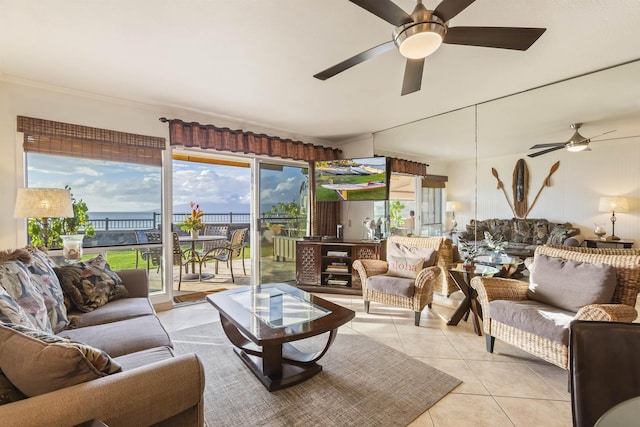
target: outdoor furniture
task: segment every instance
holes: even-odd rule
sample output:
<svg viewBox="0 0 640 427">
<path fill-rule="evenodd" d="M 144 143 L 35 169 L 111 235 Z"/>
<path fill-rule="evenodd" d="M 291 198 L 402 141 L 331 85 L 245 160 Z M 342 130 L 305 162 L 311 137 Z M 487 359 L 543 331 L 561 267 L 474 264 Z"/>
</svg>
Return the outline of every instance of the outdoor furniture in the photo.
<svg viewBox="0 0 640 427">
<path fill-rule="evenodd" d="M 156 268 L 156 272 L 159 272 L 162 261 L 162 247 L 154 247 L 145 249 L 141 254 L 141 258 L 146 261 L 147 265 L 147 273 L 149 273 L 150 267 L 152 264 Z M 153 244 L 158 244 L 162 243 L 162 236 L 161 232 L 157 231 L 145 231 L 144 234 L 146 239 L 146 243 Z"/>
<path fill-rule="evenodd" d="M 202 266 L 206 267 L 206 261 L 209 260 L 214 259 L 217 264 L 218 260 L 210 257 L 210 254 L 214 253 L 220 248 L 230 244 L 227 239 L 228 233 L 228 226 L 222 226 L 206 225 L 204 231 L 204 236 L 222 236 L 226 239 L 207 241 L 202 242 L 202 250 L 197 252 L 200 259 L 200 271 L 202 271 Z M 216 266 L 216 274 L 217 272 L 217 265 Z"/>
<path fill-rule="evenodd" d="M 192 254 L 193 251 L 191 249 L 183 250 L 181 246 L 180 240 L 178 234 L 174 232 L 172 233 L 173 239 L 173 265 L 179 265 L 179 276 L 178 291 L 180 290 L 182 279 L 182 267 L 184 266 L 185 270 L 185 274 L 188 273 L 189 260 L 194 256 L 198 256 L 196 254 Z"/>
<path fill-rule="evenodd" d="M 442 267 L 439 261 L 440 251 L 450 240 L 440 237 L 414 237 L 392 236 L 387 240 L 387 261 L 370 259 L 358 259 L 353 264 L 353 269 L 357 271 L 361 279 L 365 309 L 368 314 L 371 301 L 413 310 L 415 319 L 415 325 L 419 326 L 421 312 L 427 306 L 431 307 L 434 289 L 441 279 Z"/>
<path fill-rule="evenodd" d="M 635 305 L 640 279 L 640 255 L 607 255 L 602 253 L 560 249 L 541 245 L 536 250 L 531 273 L 531 285 L 514 279 L 474 277 L 470 283 L 477 292 L 483 315 L 483 326 L 486 337 L 487 351 L 492 353 L 496 337 L 501 340 L 565 369 L 569 369 L 569 326 L 573 321 L 580 320 L 619 322 L 633 322 L 637 316 Z M 614 271 L 612 280 L 609 271 L 605 280 L 603 269 L 610 269 L 610 265 Z M 555 264 L 566 263 L 562 269 Z"/>
<path fill-rule="evenodd" d="M 640 372 L 637 368 L 637 356 L 640 351 L 640 324 L 609 322 L 577 321 L 572 323 L 570 334 L 570 373 L 572 410 L 574 427 L 592 427 L 610 409 L 621 403 L 640 395 Z M 629 422 L 609 425 L 633 425 L 637 423 L 638 404 L 636 401 L 633 422 Z"/>
<path fill-rule="evenodd" d="M 233 259 L 240 257 L 242 260 L 243 272 L 246 277 L 246 268 L 244 258 L 244 253 L 245 245 L 244 241 L 249 228 L 243 228 L 234 230 L 228 243 L 221 247 L 215 248 L 208 252 L 205 259 L 200 259 L 200 272 L 202 272 L 202 265 L 207 260 L 215 260 L 215 273 L 218 274 L 218 261 L 226 262 L 231 274 L 232 282 L 235 282 L 233 270 Z"/>
</svg>

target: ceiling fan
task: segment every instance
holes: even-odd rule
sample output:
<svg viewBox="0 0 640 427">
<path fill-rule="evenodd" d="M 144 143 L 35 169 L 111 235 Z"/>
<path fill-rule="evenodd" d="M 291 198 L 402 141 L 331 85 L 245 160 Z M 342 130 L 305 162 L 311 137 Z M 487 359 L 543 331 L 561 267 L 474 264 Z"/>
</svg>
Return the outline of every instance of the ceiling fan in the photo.
<svg viewBox="0 0 640 427">
<path fill-rule="evenodd" d="M 349 0 L 353 3 L 395 26 L 392 35 L 392 40 L 362 52 L 313 76 L 324 81 L 358 64 L 397 47 L 402 56 L 407 58 L 402 90 L 402 95 L 420 91 L 425 58 L 435 52 L 442 43 L 520 50 L 526 50 L 547 30 L 543 28 L 505 27 L 484 27 L 468 26 L 450 27 L 448 22 L 476 0 L 444 0 L 432 11 L 427 9 L 420 0 L 410 15 L 390 0 Z"/>
<path fill-rule="evenodd" d="M 614 132 L 615 130 L 608 131 L 590 138 L 586 138 L 579 133 L 579 130 L 583 123 L 576 123 L 569 126 L 576 131 L 573 135 L 567 142 L 540 144 L 536 144 L 529 149 L 535 149 L 546 148 L 546 149 L 535 153 L 529 154 L 528 157 L 535 157 L 565 148 L 569 151 L 573 152 L 584 151 L 590 151 L 589 144 L 594 138 Z"/>
</svg>

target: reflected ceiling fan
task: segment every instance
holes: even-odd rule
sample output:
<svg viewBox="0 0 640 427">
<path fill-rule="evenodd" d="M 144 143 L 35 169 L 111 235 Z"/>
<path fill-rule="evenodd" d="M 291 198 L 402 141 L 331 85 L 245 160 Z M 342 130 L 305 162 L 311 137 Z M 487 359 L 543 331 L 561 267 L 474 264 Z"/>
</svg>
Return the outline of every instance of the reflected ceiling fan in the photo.
<svg viewBox="0 0 640 427">
<path fill-rule="evenodd" d="M 420 90 L 425 58 L 435 52 L 442 43 L 519 50 L 526 50 L 547 30 L 543 28 L 505 27 L 483 27 L 469 26 L 449 27 L 449 21 L 473 3 L 476 0 L 443 0 L 433 11 L 426 9 L 421 0 L 417 0 L 417 4 L 410 16 L 390 0 L 349 0 L 353 3 L 395 26 L 391 40 L 356 55 L 313 76 L 324 81 L 358 64 L 397 47 L 400 53 L 407 58 L 402 90 L 402 96 Z"/>
<path fill-rule="evenodd" d="M 608 131 L 590 138 L 586 138 L 579 133 L 579 130 L 583 123 L 576 123 L 569 126 L 575 131 L 573 135 L 567 142 L 540 144 L 536 144 L 529 149 L 535 149 L 546 148 L 546 149 L 535 153 L 529 154 L 528 157 L 535 157 L 565 148 L 566 150 L 571 152 L 586 151 L 591 151 L 588 144 L 596 138 L 616 131 L 614 130 Z"/>
</svg>

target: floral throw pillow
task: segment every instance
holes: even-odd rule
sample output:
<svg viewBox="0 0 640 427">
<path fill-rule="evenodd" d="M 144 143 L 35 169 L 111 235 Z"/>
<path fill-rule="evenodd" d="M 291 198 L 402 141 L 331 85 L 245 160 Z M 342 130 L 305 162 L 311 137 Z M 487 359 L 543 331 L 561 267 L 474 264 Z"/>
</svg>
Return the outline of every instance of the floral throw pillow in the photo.
<svg viewBox="0 0 640 427">
<path fill-rule="evenodd" d="M 122 283 L 122 281 L 110 268 L 102 256 L 99 256 L 91 260 L 61 267 L 54 269 L 64 291 L 76 308 L 81 311 L 86 312 L 92 311 L 108 302 L 128 295 L 126 288 Z"/>
<path fill-rule="evenodd" d="M 46 393 L 122 371 L 121 366 L 102 350 L 64 338 L 33 329 L 13 324 L 0 325 L 0 340 L 3 344 L 0 348 L 0 364 L 3 368 L 3 372 L 13 385 L 23 393 L 30 397 Z"/>
<path fill-rule="evenodd" d="M 37 248 L 32 246 L 24 248 L 30 252 L 32 257 L 31 262 L 27 266 L 31 275 L 31 280 L 44 298 L 48 316 L 54 333 L 58 333 L 67 327 L 69 323 L 67 312 L 64 301 L 64 296 L 60 282 L 54 271 L 55 264 L 48 256 L 48 255 Z"/>
<path fill-rule="evenodd" d="M 31 280 L 30 274 L 25 264 L 31 262 L 31 256 L 25 249 L 16 249 L 18 250 L 0 252 L 0 284 L 6 291 L 24 310 L 30 318 L 33 325 L 43 331 L 52 332 L 51 324 L 47 312 L 45 301 L 40 292 Z"/>
<path fill-rule="evenodd" d="M 11 323 L 18 324 L 29 327 L 35 327 L 35 326 L 31 319 L 24 310 L 2 286 L 0 286 L 0 323 Z"/>
</svg>

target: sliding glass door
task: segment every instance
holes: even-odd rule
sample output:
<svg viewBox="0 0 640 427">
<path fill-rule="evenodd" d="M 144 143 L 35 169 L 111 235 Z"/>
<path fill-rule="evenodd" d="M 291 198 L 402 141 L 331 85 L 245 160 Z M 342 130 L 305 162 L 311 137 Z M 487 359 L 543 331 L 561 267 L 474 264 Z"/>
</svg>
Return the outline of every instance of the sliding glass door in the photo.
<svg viewBox="0 0 640 427">
<path fill-rule="evenodd" d="M 258 167 L 258 214 L 257 223 L 259 227 L 258 233 L 259 275 L 256 283 L 287 282 L 293 284 L 295 280 L 295 256 L 296 241 L 308 234 L 308 189 L 309 183 L 308 168 L 296 165 L 259 162 Z"/>
</svg>

